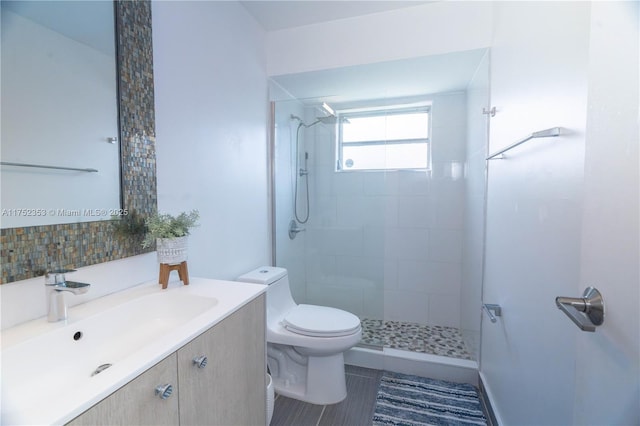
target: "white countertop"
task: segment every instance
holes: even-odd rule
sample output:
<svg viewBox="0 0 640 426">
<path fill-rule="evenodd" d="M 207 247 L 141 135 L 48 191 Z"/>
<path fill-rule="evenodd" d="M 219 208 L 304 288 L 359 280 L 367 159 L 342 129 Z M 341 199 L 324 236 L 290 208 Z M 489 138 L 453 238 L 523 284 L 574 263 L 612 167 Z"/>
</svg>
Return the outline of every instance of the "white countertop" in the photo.
<svg viewBox="0 0 640 426">
<path fill-rule="evenodd" d="M 189 286 L 184 286 L 178 281 L 171 282 L 165 291 L 155 282 L 150 282 L 79 305 L 69 309 L 69 320 L 50 324 L 45 317 L 1 331 L 2 354 L 10 350 L 17 351 L 37 338 L 61 330 L 76 329 L 94 316 L 134 300 L 151 296 L 160 297 L 184 294 L 217 299 L 215 304 L 187 321 L 132 352 L 101 373 L 66 389 L 63 382 L 60 391 L 39 395 L 33 391 L 43 381 L 43 377 L 20 377 L 20 387 L 2 380 L 1 424 L 62 424 L 71 420 L 169 355 L 267 290 L 264 285 L 198 278 L 191 277 Z M 48 358 L 47 348 L 43 347 L 27 359 L 20 361 L 25 363 L 42 362 L 56 368 L 56 359 Z M 0 359 L 3 371 L 8 371 L 13 367 Z M 14 369 L 26 367 L 15 365 Z"/>
</svg>

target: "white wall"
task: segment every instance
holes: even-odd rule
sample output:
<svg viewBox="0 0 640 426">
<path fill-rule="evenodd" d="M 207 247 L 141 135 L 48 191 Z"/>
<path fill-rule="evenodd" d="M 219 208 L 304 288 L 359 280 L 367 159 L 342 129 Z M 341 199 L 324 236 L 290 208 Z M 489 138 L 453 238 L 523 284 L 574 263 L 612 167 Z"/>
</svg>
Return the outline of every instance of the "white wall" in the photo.
<svg viewBox="0 0 640 426">
<path fill-rule="evenodd" d="M 268 111 L 265 48 L 265 33 L 238 2 L 169 2 L 157 1 L 152 3 L 158 182 L 158 205 L 160 211 L 172 213 L 198 209 L 201 215 L 200 226 L 191 233 L 189 253 L 189 271 L 191 275 L 234 280 L 238 275 L 270 261 L 267 161 Z"/>
<path fill-rule="evenodd" d="M 434 2 L 419 6 L 282 30 L 268 33 L 268 75 L 278 75 L 430 55 L 488 47 L 491 40 L 491 2 Z"/>
<path fill-rule="evenodd" d="M 582 232 L 580 284 L 573 290 L 579 294 L 588 284 L 597 287 L 603 294 L 606 305 L 605 323 L 594 334 L 577 332 L 576 387 L 573 424 L 640 425 L 640 301 L 639 241 L 640 235 L 639 186 L 639 38 L 638 29 L 640 22 L 639 4 L 635 2 L 594 2 L 592 6 L 589 69 L 589 84 L 586 138 L 584 207 L 582 218 Z"/>
<path fill-rule="evenodd" d="M 495 325 L 484 314 L 482 322 L 481 375 L 502 424 L 571 424 L 573 419 L 577 328 L 555 305 L 555 296 L 580 296 L 585 285 L 580 278 L 580 252 L 587 89 L 587 70 L 589 46 L 590 4 L 581 2 L 495 2 L 494 37 L 491 54 L 491 101 L 498 114 L 491 119 L 490 151 L 494 152 L 536 131 L 556 126 L 566 128 L 565 134 L 559 138 L 535 139 L 511 151 L 507 159 L 490 161 L 488 167 L 486 261 L 483 298 L 485 303 L 497 303 L 503 307 L 503 315 Z"/>
</svg>

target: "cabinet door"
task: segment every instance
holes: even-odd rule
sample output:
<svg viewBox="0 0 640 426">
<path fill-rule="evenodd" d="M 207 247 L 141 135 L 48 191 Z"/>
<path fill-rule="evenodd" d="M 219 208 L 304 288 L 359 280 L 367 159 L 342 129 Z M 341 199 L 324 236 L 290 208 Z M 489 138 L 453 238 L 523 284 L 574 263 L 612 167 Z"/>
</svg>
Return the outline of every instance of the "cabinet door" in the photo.
<svg viewBox="0 0 640 426">
<path fill-rule="evenodd" d="M 266 365 L 265 316 L 264 295 L 262 295 L 198 337 L 178 351 L 178 371 L 180 386 L 180 425 L 266 425 Z M 203 356 L 207 357 L 207 365 L 200 369 L 193 360 Z"/>
<path fill-rule="evenodd" d="M 87 425 L 177 425 L 179 420 L 178 409 L 178 400 L 176 354 L 174 353 L 160 362 L 114 393 L 69 423 L 74 426 Z M 155 391 L 156 387 L 168 384 L 172 385 L 172 393 L 167 399 L 162 399 Z"/>
</svg>

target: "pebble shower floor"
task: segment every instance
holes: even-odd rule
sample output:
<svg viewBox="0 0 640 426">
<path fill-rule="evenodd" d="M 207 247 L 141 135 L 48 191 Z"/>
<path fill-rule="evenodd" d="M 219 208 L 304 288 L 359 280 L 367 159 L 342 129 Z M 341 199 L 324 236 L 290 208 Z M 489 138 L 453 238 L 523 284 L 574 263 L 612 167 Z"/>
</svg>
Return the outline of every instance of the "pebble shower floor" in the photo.
<svg viewBox="0 0 640 426">
<path fill-rule="evenodd" d="M 473 359 L 466 347 L 459 329 L 452 327 L 421 325 L 416 323 L 396 321 L 387 321 L 371 319 L 362 319 L 362 345 L 379 346 L 416 352 L 469 360 Z"/>
</svg>

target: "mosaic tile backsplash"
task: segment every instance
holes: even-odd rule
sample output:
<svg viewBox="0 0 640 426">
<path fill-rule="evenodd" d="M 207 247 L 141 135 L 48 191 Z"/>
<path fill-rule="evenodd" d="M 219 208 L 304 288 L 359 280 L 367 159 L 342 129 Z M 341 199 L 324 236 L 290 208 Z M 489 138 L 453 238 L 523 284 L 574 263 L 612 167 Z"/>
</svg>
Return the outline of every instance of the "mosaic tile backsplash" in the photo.
<svg viewBox="0 0 640 426">
<path fill-rule="evenodd" d="M 117 25 L 119 76 L 122 188 L 123 208 L 144 215 L 155 211 L 157 207 L 155 150 L 155 120 L 154 105 L 151 3 L 147 0 L 133 1 L 117 1 L 115 9 Z M 135 238 L 119 238 L 114 235 L 110 221 L 101 221 L 70 224 L 0 229 L 0 254 L 2 265 L 1 283 L 11 282 L 42 275 L 47 268 L 62 266 L 70 269 L 118 259 L 150 251 L 142 248 L 139 240 Z"/>
<path fill-rule="evenodd" d="M 421 325 L 416 323 L 396 321 L 387 321 L 372 319 L 361 319 L 362 337 L 361 343 L 365 345 L 379 346 L 416 352 L 469 360 L 474 359 L 466 347 L 459 329 L 452 327 Z"/>
</svg>

